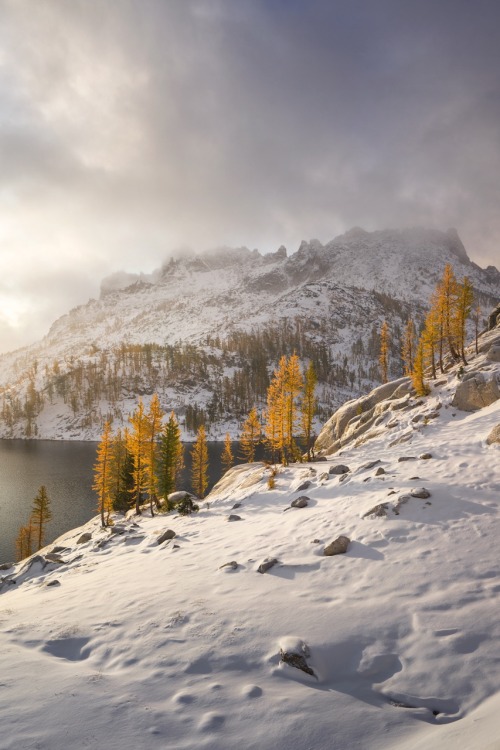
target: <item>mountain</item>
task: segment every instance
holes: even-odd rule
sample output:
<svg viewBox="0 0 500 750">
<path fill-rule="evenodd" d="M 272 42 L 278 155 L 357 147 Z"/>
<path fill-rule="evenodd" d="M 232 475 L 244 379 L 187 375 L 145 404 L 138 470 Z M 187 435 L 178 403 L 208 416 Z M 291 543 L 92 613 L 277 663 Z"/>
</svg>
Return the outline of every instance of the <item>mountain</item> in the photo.
<svg viewBox="0 0 500 750">
<path fill-rule="evenodd" d="M 269 489 L 270 468 L 259 464 L 237 466 L 222 478 L 196 515 L 114 516 L 114 526 L 102 530 L 98 517 L 23 562 L 4 567 L 0 588 L 0 646 L 2 654 L 0 721 L 4 750 L 33 747 L 135 749 L 186 748 L 269 750 L 415 750 L 469 748 L 489 750 L 497 746 L 500 698 L 498 549 L 500 545 L 500 331 L 498 327 L 481 337 L 478 356 L 471 347 L 465 374 L 456 364 L 431 385 L 429 397 L 415 398 L 405 379 L 382 387 L 335 413 L 318 439 L 323 461 L 277 467 L 275 488 Z M 344 554 L 325 555 L 337 538 L 346 537 Z M 361 415 L 374 422 L 361 435 Z M 477 395 L 485 405 L 473 405 Z"/>
<path fill-rule="evenodd" d="M 0 357 L 1 436 L 67 439 L 98 439 L 106 416 L 112 418 L 115 426 L 125 424 L 139 394 L 146 399 L 157 390 L 165 410 L 175 409 L 187 438 L 205 421 L 213 438 L 237 432 L 239 422 L 253 405 L 264 403 L 270 373 L 281 355 L 296 351 L 303 360 L 313 359 L 319 379 L 319 425 L 339 403 L 369 390 L 380 378 L 377 360 L 381 322 L 387 318 L 392 332 L 391 376 L 401 375 L 400 336 L 408 317 L 421 322 L 431 293 L 448 262 L 452 264 L 458 278 L 469 276 L 479 302 L 486 311 L 500 298 L 500 272 L 491 266 L 484 270 L 471 262 L 455 230 L 444 231 L 416 229 L 369 232 L 356 228 L 324 245 L 315 240 L 303 244 L 289 258 L 283 246 L 274 254 L 262 255 L 256 250 L 223 248 L 170 261 L 152 275 L 116 274 L 103 281 L 100 298 L 76 308 L 56 321 L 42 342 Z"/>
</svg>

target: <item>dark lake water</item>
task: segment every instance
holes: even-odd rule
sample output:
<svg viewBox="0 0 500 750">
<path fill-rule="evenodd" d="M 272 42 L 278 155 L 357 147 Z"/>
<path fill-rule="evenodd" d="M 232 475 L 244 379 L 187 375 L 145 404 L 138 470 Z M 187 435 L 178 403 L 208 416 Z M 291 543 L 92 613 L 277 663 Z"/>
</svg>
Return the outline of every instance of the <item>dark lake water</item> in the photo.
<svg viewBox="0 0 500 750">
<path fill-rule="evenodd" d="M 93 482 L 93 466 L 95 462 L 97 444 L 93 442 L 0 440 L 0 563 L 15 560 L 15 541 L 20 527 L 28 522 L 33 500 L 41 485 L 45 485 L 51 500 L 52 519 L 46 527 L 46 543 L 49 543 L 65 532 L 86 522 L 97 513 L 95 492 L 91 489 Z M 222 472 L 220 458 L 224 443 L 212 442 L 208 444 L 210 488 L 220 477 Z M 190 490 L 190 446 L 186 445 L 185 454 L 186 467 L 180 486 Z M 232 452 L 237 453 L 236 443 Z"/>
</svg>

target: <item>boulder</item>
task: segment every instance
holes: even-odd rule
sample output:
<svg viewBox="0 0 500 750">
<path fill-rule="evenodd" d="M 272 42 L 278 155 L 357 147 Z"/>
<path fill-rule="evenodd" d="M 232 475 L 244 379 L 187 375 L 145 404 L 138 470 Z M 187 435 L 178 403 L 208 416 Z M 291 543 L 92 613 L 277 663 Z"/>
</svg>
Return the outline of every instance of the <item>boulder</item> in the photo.
<svg viewBox="0 0 500 750">
<path fill-rule="evenodd" d="M 375 473 L 375 477 L 376 476 L 384 475 L 386 473 L 384 468 L 383 467 L 379 467 Z"/>
<path fill-rule="evenodd" d="M 462 381 L 457 387 L 455 394 L 451 403 L 452 406 L 463 411 L 475 411 L 493 403 L 500 397 L 500 391 L 497 380 L 495 375 L 488 377 L 483 373 L 475 372 L 472 377 Z"/>
<path fill-rule="evenodd" d="M 276 558 L 266 558 L 259 566 L 256 571 L 262 574 L 263 574 L 273 567 L 275 565 L 279 562 Z"/>
<path fill-rule="evenodd" d="M 371 516 L 378 517 L 387 517 L 388 503 L 380 503 L 375 506 L 363 514 L 361 518 L 366 518 Z"/>
<path fill-rule="evenodd" d="M 344 444 L 357 437 L 371 426 L 377 417 L 385 411 L 391 408 L 391 399 L 397 399 L 408 396 L 413 390 L 410 378 L 406 377 L 382 385 L 376 388 L 368 395 L 348 402 L 339 408 L 326 423 L 322 429 L 314 445 L 314 451 L 326 454 L 336 452 Z M 388 402 L 376 412 L 375 407 L 383 402 Z"/>
<path fill-rule="evenodd" d="M 309 498 L 306 496 L 300 496 L 300 497 L 293 500 L 291 504 L 292 509 L 293 508 L 301 508 L 306 507 L 308 506 Z"/>
<path fill-rule="evenodd" d="M 230 514 L 227 519 L 230 523 L 231 522 L 242 520 L 241 516 L 240 516 L 236 514 Z"/>
<path fill-rule="evenodd" d="M 306 480 L 300 484 L 297 488 L 296 491 L 303 491 L 307 489 L 311 486 L 311 482 L 308 480 Z"/>
<path fill-rule="evenodd" d="M 427 489 L 422 487 L 423 488 L 418 488 L 412 489 L 410 493 L 412 497 L 416 498 L 425 499 L 430 498 L 431 494 Z"/>
<path fill-rule="evenodd" d="M 157 544 L 160 545 L 164 542 L 168 540 L 170 540 L 176 537 L 176 532 L 171 529 L 168 529 L 163 532 L 157 537 Z"/>
<path fill-rule="evenodd" d="M 298 653 L 287 651 L 280 649 L 280 660 L 285 663 L 306 673 L 312 676 L 316 676 L 313 670 L 308 666 L 305 655 Z"/>
<path fill-rule="evenodd" d="M 45 555 L 45 559 L 49 562 L 58 563 L 60 564 L 64 562 L 60 555 L 50 552 L 46 554 Z"/>
<path fill-rule="evenodd" d="M 487 355 L 487 359 L 490 361 L 496 362 L 500 362 L 500 344 L 493 344 L 488 351 Z"/>
<path fill-rule="evenodd" d="M 347 550 L 350 543 L 350 539 L 343 535 L 341 535 L 324 548 L 324 556 L 332 556 L 345 553 Z"/>
<path fill-rule="evenodd" d="M 497 424 L 491 431 L 486 439 L 487 444 L 491 445 L 492 444 L 496 443 L 500 443 L 500 424 Z"/>
<path fill-rule="evenodd" d="M 416 457 L 414 456 L 401 456 L 398 458 L 398 462 L 406 462 L 416 460 Z"/>
<path fill-rule="evenodd" d="M 343 464 L 336 464 L 338 465 L 331 466 L 329 469 L 329 474 L 334 474 L 334 475 L 347 473 L 350 471 L 349 467 Z"/>
<path fill-rule="evenodd" d="M 14 565 L 14 563 L 10 563 L 10 562 L 8 563 L 4 563 L 0 564 L 0 570 L 7 570 L 13 567 Z"/>
<path fill-rule="evenodd" d="M 89 532 L 85 532 L 80 536 L 76 542 L 76 544 L 82 544 L 87 542 L 91 540 L 93 535 Z"/>
<path fill-rule="evenodd" d="M 425 453 L 420 454 L 418 458 L 422 460 L 428 460 L 433 458 L 432 454 L 427 452 Z"/>
</svg>

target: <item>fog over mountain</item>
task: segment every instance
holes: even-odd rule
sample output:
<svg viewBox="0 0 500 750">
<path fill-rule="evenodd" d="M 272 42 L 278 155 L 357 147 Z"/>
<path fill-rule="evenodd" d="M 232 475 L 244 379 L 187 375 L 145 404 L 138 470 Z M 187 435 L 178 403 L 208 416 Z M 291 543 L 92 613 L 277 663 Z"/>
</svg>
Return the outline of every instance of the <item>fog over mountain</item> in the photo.
<svg viewBox="0 0 500 750">
<path fill-rule="evenodd" d="M 457 227 L 472 259 L 482 265 L 497 264 L 500 235 L 499 88 L 500 49 L 497 42 L 500 6 L 487 0 L 421 0 L 383 0 L 379 2 L 226 0 L 132 0 L 126 3 L 2 0 L 0 7 L 0 102 L 4 116 L 0 129 L 0 250 L 3 263 L 0 285 L 0 350 L 11 349 L 43 336 L 54 318 L 99 292 L 100 278 L 121 270 L 127 273 L 152 272 L 178 247 L 246 246 L 270 253 L 283 244 L 291 251 L 313 236 L 325 242 L 357 224 L 369 230 L 406 226 Z"/>
</svg>

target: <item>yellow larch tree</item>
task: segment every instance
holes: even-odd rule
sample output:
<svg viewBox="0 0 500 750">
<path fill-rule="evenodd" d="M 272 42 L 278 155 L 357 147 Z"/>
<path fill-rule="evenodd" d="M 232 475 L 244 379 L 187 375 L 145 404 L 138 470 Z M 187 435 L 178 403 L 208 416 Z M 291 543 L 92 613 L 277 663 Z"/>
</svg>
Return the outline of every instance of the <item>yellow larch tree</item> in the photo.
<svg viewBox="0 0 500 750">
<path fill-rule="evenodd" d="M 457 285 L 457 294 L 455 314 L 453 321 L 453 326 L 454 336 L 457 347 L 457 353 L 461 358 L 464 365 L 467 365 L 465 354 L 466 323 L 471 314 L 474 301 L 474 293 L 472 285 L 468 277 L 464 276 L 463 282 Z"/>
<path fill-rule="evenodd" d="M 301 420 L 302 434 L 304 438 L 307 454 L 307 459 L 310 461 L 312 457 L 312 437 L 313 421 L 316 408 L 316 399 L 315 392 L 317 379 L 313 363 L 311 360 L 304 376 L 304 388 L 301 403 Z"/>
<path fill-rule="evenodd" d="M 256 408 L 254 406 L 250 412 L 242 427 L 242 431 L 240 437 L 240 445 L 239 445 L 241 456 L 245 461 L 247 463 L 252 463 L 255 458 L 255 450 L 261 438 L 261 426 Z"/>
<path fill-rule="evenodd" d="M 403 363 L 403 370 L 405 375 L 409 376 L 413 370 L 413 366 L 417 341 L 415 326 L 413 319 L 409 318 L 405 327 L 405 328 L 402 346 L 401 356 Z"/>
<path fill-rule="evenodd" d="M 228 471 L 234 464 L 234 456 L 232 451 L 232 447 L 231 438 L 228 431 L 225 436 L 224 443 L 224 447 L 223 451 L 221 455 L 221 462 L 223 469 L 224 473 Z"/>
<path fill-rule="evenodd" d="M 142 496 L 147 490 L 148 485 L 147 464 L 147 455 L 149 431 L 148 426 L 148 418 L 141 398 L 139 399 L 138 406 L 130 416 L 129 420 L 131 427 L 128 434 L 127 448 L 132 456 L 134 464 L 133 473 L 133 485 L 131 493 L 135 501 L 135 511 L 137 515 L 141 514 L 140 508 Z"/>
<path fill-rule="evenodd" d="M 33 533 L 36 540 L 37 550 L 41 549 L 44 543 L 45 527 L 47 523 L 51 520 L 52 516 L 50 505 L 51 501 L 46 488 L 43 484 L 39 489 L 37 494 L 34 499 L 31 513 L 29 526 L 33 529 Z"/>
<path fill-rule="evenodd" d="M 388 383 L 389 361 L 389 327 L 387 321 L 384 320 L 381 327 L 380 334 L 380 341 L 379 360 L 381 377 L 382 383 Z"/>
<path fill-rule="evenodd" d="M 192 486 L 194 491 L 198 497 L 203 498 L 208 485 L 208 451 L 205 428 L 202 424 L 198 430 L 196 440 L 191 450 L 192 464 Z"/>
<path fill-rule="evenodd" d="M 151 400 L 146 420 L 147 428 L 147 443 L 145 453 L 145 466 L 147 491 L 149 495 L 151 516 L 154 516 L 154 505 L 159 508 L 158 493 L 158 468 L 159 438 L 162 431 L 162 420 L 164 413 L 161 407 L 158 395 L 155 393 Z"/>
<path fill-rule="evenodd" d="M 96 492 L 98 497 L 98 511 L 101 517 L 101 523 L 102 527 L 106 527 L 109 523 L 109 518 L 112 508 L 112 449 L 111 426 L 109 421 L 106 421 L 99 445 L 98 444 L 96 462 L 94 466 L 94 479 L 93 488 Z"/>
</svg>

